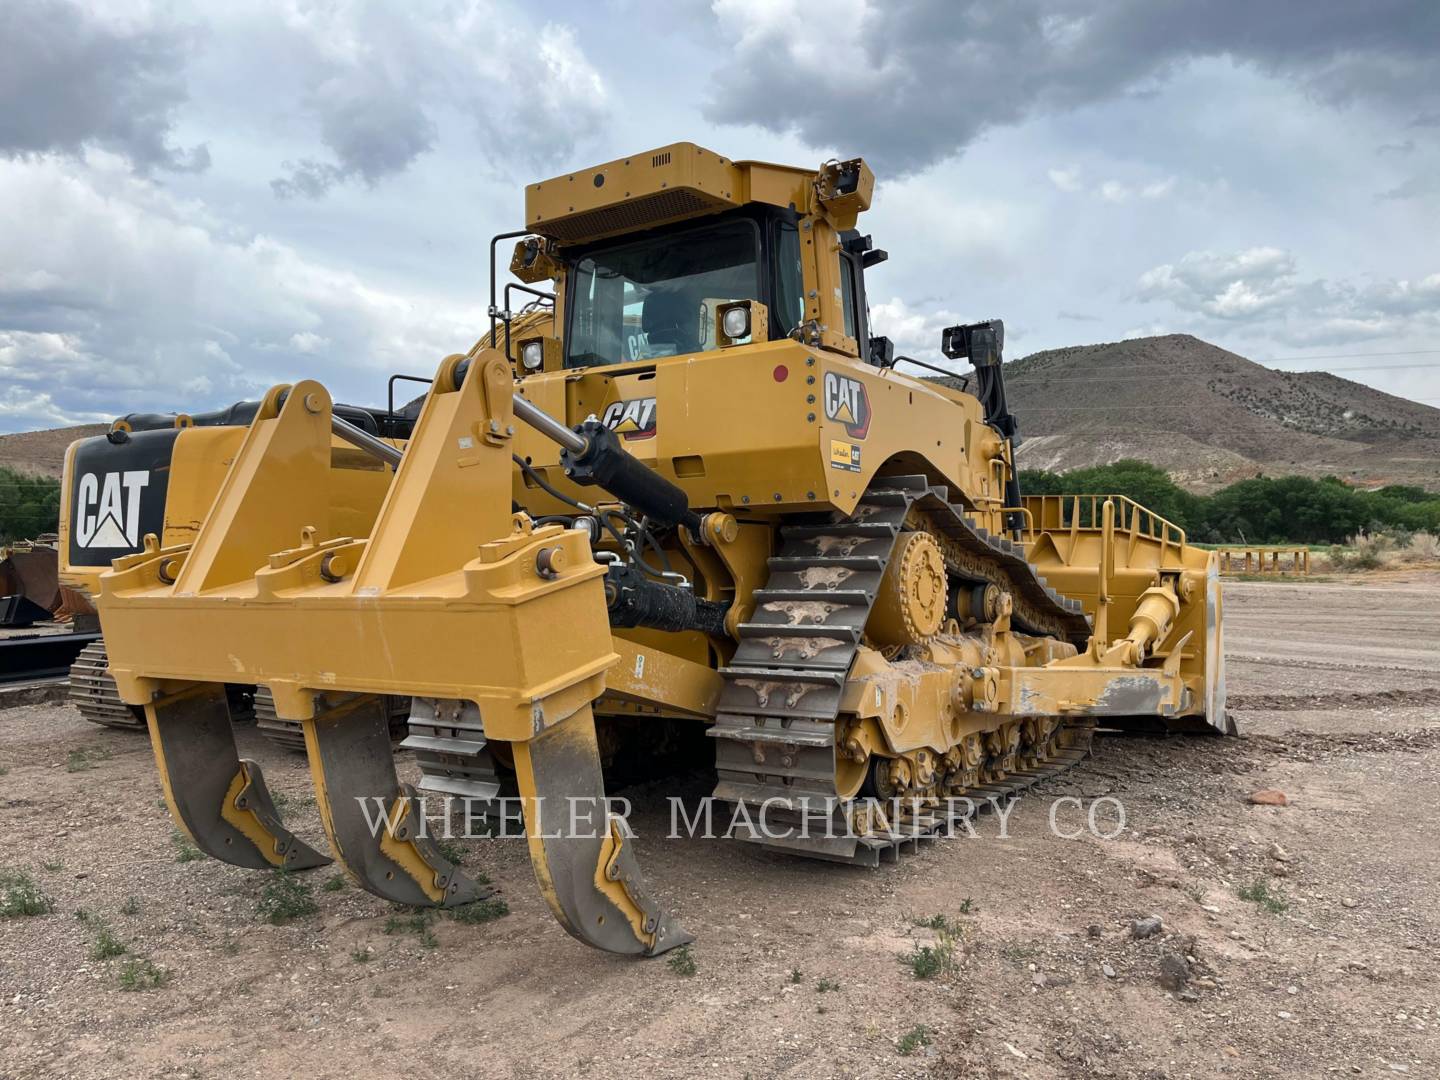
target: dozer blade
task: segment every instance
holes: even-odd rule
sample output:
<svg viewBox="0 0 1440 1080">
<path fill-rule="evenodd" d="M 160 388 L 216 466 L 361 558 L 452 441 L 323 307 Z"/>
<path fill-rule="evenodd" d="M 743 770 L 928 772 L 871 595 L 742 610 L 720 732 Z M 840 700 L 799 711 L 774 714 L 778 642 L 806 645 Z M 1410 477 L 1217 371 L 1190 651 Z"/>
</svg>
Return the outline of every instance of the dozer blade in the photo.
<svg viewBox="0 0 1440 1080">
<path fill-rule="evenodd" d="M 326 865 L 332 861 L 303 842 L 284 827 L 256 762 L 238 758 L 224 685 L 205 682 L 145 706 L 145 714 L 166 800 L 174 819 L 201 851 L 225 862 L 252 869 L 281 868 L 296 870 Z"/>
<path fill-rule="evenodd" d="M 574 714 L 528 740 L 512 742 L 532 864 L 541 890 L 559 922 L 574 938 L 594 947 L 615 953 L 653 956 L 694 940 L 646 892 L 631 842 L 618 822 L 609 821 L 592 710 L 588 703 Z"/>
<path fill-rule="evenodd" d="M 454 906 L 470 902 L 487 893 L 441 854 L 437 845 L 425 833 L 422 805 L 409 785 L 401 785 L 394 770 L 388 708 L 382 697 L 366 694 L 303 721 L 306 747 L 322 819 L 336 858 L 362 888 L 387 900 L 414 906 Z"/>
</svg>

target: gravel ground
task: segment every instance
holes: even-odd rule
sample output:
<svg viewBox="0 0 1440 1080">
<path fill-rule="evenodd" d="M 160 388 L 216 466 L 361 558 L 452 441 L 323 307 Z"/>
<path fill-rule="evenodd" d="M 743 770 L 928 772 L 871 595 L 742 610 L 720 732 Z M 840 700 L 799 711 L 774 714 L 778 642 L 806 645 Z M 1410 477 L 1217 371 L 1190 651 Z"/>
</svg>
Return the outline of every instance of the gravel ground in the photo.
<svg viewBox="0 0 1440 1080">
<path fill-rule="evenodd" d="M 1347 583 L 1231 583 L 1226 594 L 1230 688 L 1240 739 L 1104 737 L 1093 759 L 1022 800 L 1007 819 L 982 818 L 978 838 L 943 841 L 878 872 L 788 860 L 725 842 L 664 840 L 669 815 L 659 792 L 635 792 L 641 864 L 696 938 L 691 976 L 664 959 L 636 963 L 596 953 L 569 940 L 538 900 L 522 841 L 466 841 L 466 866 L 493 879 L 511 912 L 491 922 L 411 925 L 381 901 L 346 885 L 330 890 L 333 868 L 302 875 L 318 911 L 274 926 L 256 912 L 272 879 L 204 859 L 181 861 L 143 737 L 93 728 L 62 704 L 0 710 L 0 871 L 26 874 L 54 908 L 44 915 L 0 918 L 0 1077 L 535 1077 L 1244 1077 L 1440 1075 L 1440 965 L 1436 964 L 1440 815 L 1440 574 L 1412 572 Z M 303 761 L 241 729 L 242 752 L 261 761 L 294 829 L 324 844 Z M 1082 806 L 1105 795 L 1123 798 L 1126 827 L 1114 839 L 1058 837 L 1047 826 L 1052 804 L 1064 830 L 1085 826 Z M 1266 787 L 1284 791 L 1288 806 L 1251 806 L 1248 795 Z M 931 978 L 915 977 L 916 955 L 935 961 Z M 694 794 L 706 781 L 692 774 L 673 783 Z M 1116 824 L 1113 806 L 1102 804 L 1102 832 Z"/>
</svg>

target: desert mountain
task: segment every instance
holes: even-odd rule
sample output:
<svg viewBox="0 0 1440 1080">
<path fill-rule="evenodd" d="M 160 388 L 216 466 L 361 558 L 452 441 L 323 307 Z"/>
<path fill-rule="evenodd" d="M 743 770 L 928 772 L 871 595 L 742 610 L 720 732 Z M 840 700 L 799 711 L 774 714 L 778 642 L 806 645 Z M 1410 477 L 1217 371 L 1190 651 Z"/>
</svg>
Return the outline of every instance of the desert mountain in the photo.
<svg viewBox="0 0 1440 1080">
<path fill-rule="evenodd" d="M 1024 438 L 1018 457 L 1022 467 L 1058 471 L 1136 457 L 1164 468 L 1186 487 L 1205 491 L 1254 475 L 1333 475 L 1365 487 L 1404 482 L 1440 491 L 1440 410 L 1326 373 L 1279 372 L 1185 334 L 1041 351 L 1005 365 L 1006 392 Z"/>
<path fill-rule="evenodd" d="M 25 473 L 59 478 L 62 474 L 65 452 L 71 442 L 101 434 L 108 430 L 108 424 L 84 425 L 11 434 L 0 434 L 0 466 L 5 466 Z"/>
</svg>

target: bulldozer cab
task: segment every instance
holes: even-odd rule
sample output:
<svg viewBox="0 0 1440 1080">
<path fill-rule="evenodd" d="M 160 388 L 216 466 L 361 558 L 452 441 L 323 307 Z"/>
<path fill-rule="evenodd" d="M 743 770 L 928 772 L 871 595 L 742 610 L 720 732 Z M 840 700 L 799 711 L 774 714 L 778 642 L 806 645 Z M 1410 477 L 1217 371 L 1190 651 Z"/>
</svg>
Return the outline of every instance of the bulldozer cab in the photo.
<svg viewBox="0 0 1440 1080">
<path fill-rule="evenodd" d="M 525 219 L 531 231 L 517 246 L 511 269 L 525 282 L 554 281 L 555 333 L 564 346 L 550 350 L 557 359 L 517 364 L 521 377 L 547 371 L 613 366 L 709 352 L 732 345 L 791 339 L 857 357 L 868 351 L 863 272 L 870 243 L 854 229 L 858 214 L 868 207 L 874 177 L 860 159 L 827 164 L 817 171 L 750 161 L 734 162 L 690 143 L 679 143 L 529 186 Z M 732 334 L 717 322 L 728 307 L 753 303 L 752 319 L 732 315 Z"/>
</svg>

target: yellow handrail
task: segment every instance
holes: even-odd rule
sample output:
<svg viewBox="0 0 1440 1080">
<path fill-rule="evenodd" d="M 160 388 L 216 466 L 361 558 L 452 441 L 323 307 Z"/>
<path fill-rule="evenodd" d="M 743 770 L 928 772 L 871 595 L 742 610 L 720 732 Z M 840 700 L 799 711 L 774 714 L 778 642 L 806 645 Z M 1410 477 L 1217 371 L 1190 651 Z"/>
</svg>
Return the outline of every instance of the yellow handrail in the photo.
<svg viewBox="0 0 1440 1080">
<path fill-rule="evenodd" d="M 1187 537 L 1184 529 L 1125 496 L 1094 494 L 1038 495 L 1024 497 L 1028 515 L 1027 531 L 1032 534 L 1040 530 L 1079 532 L 1098 532 L 1102 530 L 1102 509 L 1105 499 L 1114 502 L 1116 528 L 1130 532 L 1134 536 L 1142 535 L 1166 544 L 1186 545 Z"/>
</svg>

